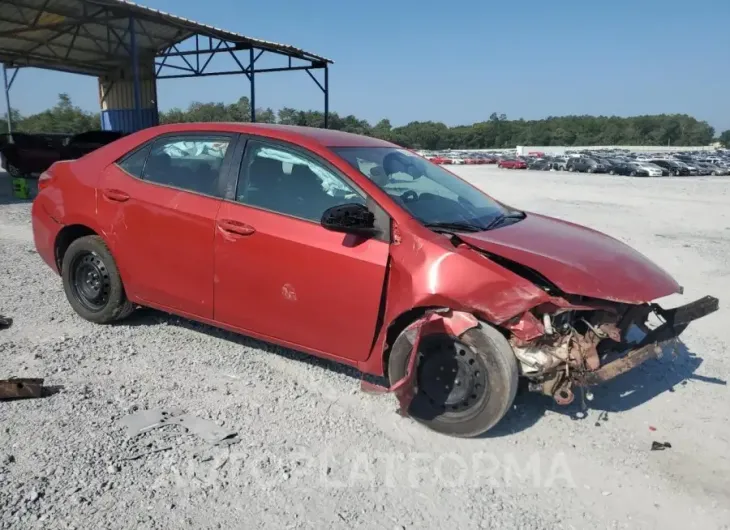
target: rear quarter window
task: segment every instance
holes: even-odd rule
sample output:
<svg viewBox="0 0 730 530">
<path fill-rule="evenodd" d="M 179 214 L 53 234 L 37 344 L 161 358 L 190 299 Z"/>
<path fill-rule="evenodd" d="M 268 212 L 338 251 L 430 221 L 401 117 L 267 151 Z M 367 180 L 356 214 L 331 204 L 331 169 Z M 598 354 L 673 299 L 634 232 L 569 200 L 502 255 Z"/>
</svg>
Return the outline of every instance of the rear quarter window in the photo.
<svg viewBox="0 0 730 530">
<path fill-rule="evenodd" d="M 126 156 L 116 164 L 126 172 L 138 178 L 142 178 L 146 160 L 153 145 L 149 144 L 137 150 Z"/>
</svg>

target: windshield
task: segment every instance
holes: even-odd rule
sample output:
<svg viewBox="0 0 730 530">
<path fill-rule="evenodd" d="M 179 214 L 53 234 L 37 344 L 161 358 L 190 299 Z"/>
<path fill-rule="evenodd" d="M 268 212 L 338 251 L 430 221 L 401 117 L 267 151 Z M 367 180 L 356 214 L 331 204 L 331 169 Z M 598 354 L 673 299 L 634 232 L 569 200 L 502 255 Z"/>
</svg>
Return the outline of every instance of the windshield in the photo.
<svg viewBox="0 0 730 530">
<path fill-rule="evenodd" d="M 438 166 L 404 149 L 385 147 L 336 147 L 331 150 L 376 184 L 413 216 L 424 224 L 463 223 L 484 229 L 495 219 L 508 213 L 502 206 L 471 185 Z"/>
</svg>

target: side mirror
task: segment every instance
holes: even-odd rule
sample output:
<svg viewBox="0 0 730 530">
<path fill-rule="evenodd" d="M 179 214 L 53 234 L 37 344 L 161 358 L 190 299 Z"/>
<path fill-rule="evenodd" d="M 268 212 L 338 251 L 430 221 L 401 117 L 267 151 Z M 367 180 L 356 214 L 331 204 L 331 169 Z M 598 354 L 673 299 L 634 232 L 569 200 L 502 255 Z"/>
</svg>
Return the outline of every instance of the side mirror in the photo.
<svg viewBox="0 0 730 530">
<path fill-rule="evenodd" d="M 367 207 L 361 204 L 355 203 L 351 203 L 328 208 L 323 214 L 321 220 L 321 225 L 327 230 L 363 236 L 374 236 L 379 234 L 379 230 L 374 227 L 375 217 L 373 213 L 369 211 Z"/>
</svg>

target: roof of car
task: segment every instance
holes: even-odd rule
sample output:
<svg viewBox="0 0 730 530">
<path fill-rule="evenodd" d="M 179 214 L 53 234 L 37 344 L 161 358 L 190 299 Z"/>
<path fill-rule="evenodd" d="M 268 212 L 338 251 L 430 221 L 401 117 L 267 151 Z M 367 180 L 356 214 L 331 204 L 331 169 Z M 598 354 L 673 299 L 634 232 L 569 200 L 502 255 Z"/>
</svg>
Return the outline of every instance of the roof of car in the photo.
<svg viewBox="0 0 730 530">
<path fill-rule="evenodd" d="M 255 134 L 296 143 L 302 143 L 313 142 L 328 147 L 400 147 L 392 143 L 375 138 L 336 130 L 301 126 L 259 123 L 225 122 L 193 122 L 162 125 L 155 127 L 160 133 L 183 132 L 202 130 L 208 131 L 213 130 L 236 132 L 243 134 Z"/>
</svg>

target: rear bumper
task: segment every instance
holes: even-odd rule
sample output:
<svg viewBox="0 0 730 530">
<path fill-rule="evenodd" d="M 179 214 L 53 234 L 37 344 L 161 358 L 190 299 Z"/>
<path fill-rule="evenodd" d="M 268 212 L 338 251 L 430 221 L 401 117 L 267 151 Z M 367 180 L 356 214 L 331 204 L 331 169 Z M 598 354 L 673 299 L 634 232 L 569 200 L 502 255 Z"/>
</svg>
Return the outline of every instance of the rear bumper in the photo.
<svg viewBox="0 0 730 530">
<path fill-rule="evenodd" d="M 661 357 L 663 346 L 677 338 L 686 328 L 693 321 L 713 313 L 719 309 L 719 300 L 711 296 L 706 296 L 695 301 L 682 306 L 670 309 L 664 309 L 654 303 L 650 308 L 663 319 L 664 323 L 647 333 L 640 343 L 627 344 L 629 349 L 623 356 L 602 366 L 597 370 L 583 373 L 578 377 L 576 382 L 581 386 L 588 386 L 601 384 L 633 369 L 650 359 Z M 634 322 L 630 321 L 624 324 L 629 326 Z"/>
</svg>

